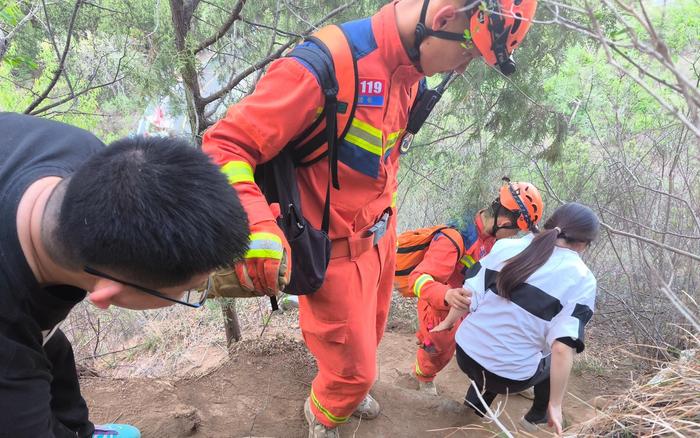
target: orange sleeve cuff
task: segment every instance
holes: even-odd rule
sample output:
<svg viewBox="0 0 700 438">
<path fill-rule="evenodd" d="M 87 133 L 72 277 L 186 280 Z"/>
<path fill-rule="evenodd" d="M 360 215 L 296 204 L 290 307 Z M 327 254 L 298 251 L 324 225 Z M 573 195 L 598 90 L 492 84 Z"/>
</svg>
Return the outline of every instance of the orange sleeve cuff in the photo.
<svg viewBox="0 0 700 438">
<path fill-rule="evenodd" d="M 441 283 L 434 281 L 426 284 L 421 291 L 421 295 L 419 299 L 427 301 L 430 306 L 436 309 L 443 310 L 448 310 L 449 306 L 444 301 L 446 292 L 450 287 L 446 284 Z"/>
</svg>

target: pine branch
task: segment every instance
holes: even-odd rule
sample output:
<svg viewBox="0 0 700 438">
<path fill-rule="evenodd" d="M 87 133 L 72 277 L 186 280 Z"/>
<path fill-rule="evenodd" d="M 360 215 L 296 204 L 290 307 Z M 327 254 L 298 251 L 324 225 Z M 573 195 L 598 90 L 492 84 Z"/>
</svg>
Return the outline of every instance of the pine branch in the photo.
<svg viewBox="0 0 700 438">
<path fill-rule="evenodd" d="M 210 46 L 216 42 L 227 33 L 230 28 L 236 20 L 240 19 L 240 14 L 244 5 L 245 5 L 246 0 L 238 0 L 238 1 L 225 21 L 215 34 L 201 42 L 194 50 L 194 53 L 198 53 Z"/>
<path fill-rule="evenodd" d="M 74 25 L 81 5 L 84 0 L 77 0 L 73 9 L 67 33 L 66 41 L 63 52 L 59 61 L 59 64 L 52 79 L 45 89 L 24 111 L 25 114 L 32 114 L 32 111 L 44 100 L 45 100 L 58 81 L 64 69 L 65 63 L 70 47 Z M 43 8 L 46 8 L 45 3 Z"/>
</svg>

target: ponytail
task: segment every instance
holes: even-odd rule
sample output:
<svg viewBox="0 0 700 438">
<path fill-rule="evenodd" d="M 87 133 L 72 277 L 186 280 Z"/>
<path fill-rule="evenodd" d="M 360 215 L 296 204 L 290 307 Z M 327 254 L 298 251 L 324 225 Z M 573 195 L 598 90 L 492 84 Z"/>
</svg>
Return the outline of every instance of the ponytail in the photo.
<svg viewBox="0 0 700 438">
<path fill-rule="evenodd" d="M 552 255 L 559 232 L 557 229 L 549 229 L 538 233 L 529 245 L 521 252 L 512 258 L 508 260 L 503 268 L 499 273 L 497 277 L 497 286 L 498 294 L 506 299 L 510 300 L 512 291 L 519 285 L 525 282 L 529 276 L 542 266 L 549 258 Z"/>
</svg>

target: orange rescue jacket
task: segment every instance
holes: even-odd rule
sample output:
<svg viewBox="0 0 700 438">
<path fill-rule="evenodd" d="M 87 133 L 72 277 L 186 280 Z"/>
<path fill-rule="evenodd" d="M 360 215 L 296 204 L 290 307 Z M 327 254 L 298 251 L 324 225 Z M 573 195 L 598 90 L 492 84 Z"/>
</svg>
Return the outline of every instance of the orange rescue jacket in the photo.
<svg viewBox="0 0 700 438">
<path fill-rule="evenodd" d="M 426 300 L 434 309 L 447 311 L 449 309 L 444 300 L 447 289 L 462 287 L 467 271 L 491 250 L 495 242 L 494 238 L 484 232 L 482 220 L 477 213 L 474 218 L 474 222 L 469 224 L 460 231 L 464 240 L 465 254 L 460 258 L 456 247 L 446 236 L 438 234 L 431 243 L 422 261 L 412 272 L 409 277 L 409 286 L 421 300 Z"/>
<path fill-rule="evenodd" d="M 358 94 L 356 111 L 345 139 L 337 145 L 339 152 L 338 175 L 341 190 L 331 190 L 330 239 L 336 239 L 350 236 L 365 230 L 375 223 L 387 207 L 394 207 L 400 140 L 408 120 L 409 110 L 415 99 L 421 74 L 409 59 L 399 37 L 394 2 L 385 6 L 373 17 L 346 23 L 340 26 L 350 42 L 358 67 Z M 254 93 L 229 108 L 226 116 L 205 132 L 202 147 L 226 172 L 237 191 L 252 224 L 267 220 L 274 220 L 266 200 L 252 178 L 257 164 L 268 161 L 314 122 L 323 106 L 324 100 L 317 80 L 307 66 L 293 58 L 282 58 L 273 63 L 257 85 Z M 320 228 L 328 180 L 328 157 L 315 164 L 295 169 L 305 217 L 315 228 Z"/>
</svg>

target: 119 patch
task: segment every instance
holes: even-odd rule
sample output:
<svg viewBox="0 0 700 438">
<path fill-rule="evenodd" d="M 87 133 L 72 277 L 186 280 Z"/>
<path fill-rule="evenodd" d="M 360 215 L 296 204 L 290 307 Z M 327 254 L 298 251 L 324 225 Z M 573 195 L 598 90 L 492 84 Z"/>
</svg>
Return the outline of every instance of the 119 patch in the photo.
<svg viewBox="0 0 700 438">
<path fill-rule="evenodd" d="M 358 97 L 357 106 L 381 107 L 384 106 L 385 98 L 386 81 L 379 79 L 368 79 L 360 78 L 358 85 Z"/>
</svg>

